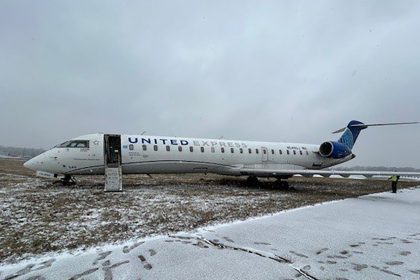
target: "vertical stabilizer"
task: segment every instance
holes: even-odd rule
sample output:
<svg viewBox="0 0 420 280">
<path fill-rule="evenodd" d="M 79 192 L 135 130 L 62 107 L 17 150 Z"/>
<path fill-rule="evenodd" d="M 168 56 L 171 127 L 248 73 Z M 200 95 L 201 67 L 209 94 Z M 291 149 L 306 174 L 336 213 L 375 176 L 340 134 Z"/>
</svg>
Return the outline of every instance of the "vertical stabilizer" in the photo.
<svg viewBox="0 0 420 280">
<path fill-rule="evenodd" d="M 359 121 L 353 120 L 348 125 L 345 129 L 344 132 L 338 141 L 340 143 L 342 143 L 349 147 L 350 149 L 351 150 L 356 142 L 361 130 L 368 128 L 365 124 Z"/>
<path fill-rule="evenodd" d="M 340 129 L 332 133 L 339 133 L 344 132 L 338 142 L 341 143 L 345 144 L 348 148 L 352 149 L 360 133 L 360 131 L 369 127 L 388 126 L 402 125 L 415 124 L 420 124 L 420 122 L 417 121 L 413 122 L 401 122 L 385 123 L 381 123 L 365 124 L 359 121 L 353 120 L 347 126 L 347 127 Z"/>
</svg>

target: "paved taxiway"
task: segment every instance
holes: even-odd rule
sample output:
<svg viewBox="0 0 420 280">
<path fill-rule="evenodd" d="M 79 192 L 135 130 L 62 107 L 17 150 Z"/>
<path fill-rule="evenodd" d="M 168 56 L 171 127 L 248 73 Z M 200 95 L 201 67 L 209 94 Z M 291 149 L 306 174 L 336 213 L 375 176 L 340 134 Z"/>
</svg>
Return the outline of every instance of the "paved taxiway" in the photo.
<svg viewBox="0 0 420 280">
<path fill-rule="evenodd" d="M 109 245 L 88 250 L 58 255 L 48 255 L 15 264 L 0 267 L 0 280 L 18 276 L 14 279 L 79 279 L 265 279 L 420 279 L 420 188 L 399 191 L 397 194 L 380 193 L 287 211 L 271 216 L 200 229 L 193 232 L 183 233 L 130 242 L 120 245 Z"/>
</svg>

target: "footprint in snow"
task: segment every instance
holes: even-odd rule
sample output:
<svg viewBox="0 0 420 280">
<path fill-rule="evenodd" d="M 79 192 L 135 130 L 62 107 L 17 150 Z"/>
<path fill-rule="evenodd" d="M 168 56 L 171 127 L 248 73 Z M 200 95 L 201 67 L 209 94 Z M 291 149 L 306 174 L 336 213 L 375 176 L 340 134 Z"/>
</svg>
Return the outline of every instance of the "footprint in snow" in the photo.
<svg viewBox="0 0 420 280">
<path fill-rule="evenodd" d="M 265 242 L 254 242 L 255 245 L 262 245 L 269 246 L 272 244 Z"/>
<path fill-rule="evenodd" d="M 320 249 L 320 250 L 316 252 L 316 255 L 320 255 L 320 254 L 329 250 L 329 248 L 324 248 Z"/>
<path fill-rule="evenodd" d="M 353 270 L 357 271 L 361 271 L 368 268 L 368 265 L 364 264 L 351 263 L 353 266 Z"/>
<path fill-rule="evenodd" d="M 149 249 L 150 256 L 153 256 L 157 254 L 157 252 L 155 250 L 151 249 Z"/>
<path fill-rule="evenodd" d="M 404 264 L 404 262 L 398 261 L 388 261 L 390 262 L 385 262 L 385 264 L 392 266 L 400 265 Z"/>
<path fill-rule="evenodd" d="M 69 280 L 74 280 L 82 278 L 84 276 L 86 276 L 95 272 L 100 268 L 93 268 L 88 270 L 87 270 L 79 274 L 77 274 L 71 277 Z"/>
<path fill-rule="evenodd" d="M 152 265 L 151 264 L 147 262 L 146 258 L 142 255 L 139 255 L 138 257 L 143 265 L 144 268 L 148 270 L 151 270 L 152 269 Z"/>
<path fill-rule="evenodd" d="M 294 251 L 288 251 L 291 253 L 297 256 L 305 258 L 307 258 L 309 257 L 305 255 Z"/>
<path fill-rule="evenodd" d="M 123 249 L 123 253 L 128 253 L 132 250 L 141 245 L 145 243 L 143 240 L 142 242 L 134 243 L 133 245 L 129 246 L 124 246 Z"/>
<path fill-rule="evenodd" d="M 234 242 L 231 238 L 227 237 L 223 237 L 223 239 L 229 242 L 234 243 Z"/>
<path fill-rule="evenodd" d="M 113 280 L 113 278 L 112 269 L 113 269 L 122 265 L 125 264 L 129 263 L 129 260 L 125 260 L 127 261 L 124 261 L 110 265 L 110 261 L 104 262 L 108 265 L 102 268 L 105 274 L 104 276 L 104 280 Z"/>
<path fill-rule="evenodd" d="M 103 260 L 109 256 L 112 252 L 113 251 L 105 251 L 107 252 L 103 252 L 99 253 L 97 257 L 92 264 L 93 265 L 97 265 L 99 261 Z"/>
</svg>

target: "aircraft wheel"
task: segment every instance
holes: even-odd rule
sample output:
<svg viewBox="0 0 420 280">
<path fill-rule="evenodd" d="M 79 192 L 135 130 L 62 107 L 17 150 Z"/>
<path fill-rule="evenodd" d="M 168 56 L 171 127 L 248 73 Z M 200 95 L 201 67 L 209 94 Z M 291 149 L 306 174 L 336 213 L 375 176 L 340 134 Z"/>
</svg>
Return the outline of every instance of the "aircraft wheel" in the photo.
<svg viewBox="0 0 420 280">
<path fill-rule="evenodd" d="M 62 184 L 65 186 L 69 186 L 74 185 L 76 184 L 75 180 L 69 175 L 65 175 L 65 176 L 62 180 Z"/>
<path fill-rule="evenodd" d="M 249 176 L 247 179 L 247 184 L 251 186 L 258 185 L 259 183 L 258 178 L 255 176 Z"/>
<path fill-rule="evenodd" d="M 288 181 L 281 181 L 281 179 L 278 179 L 277 181 L 277 185 L 278 185 L 280 189 L 289 189 L 289 185 Z"/>
</svg>

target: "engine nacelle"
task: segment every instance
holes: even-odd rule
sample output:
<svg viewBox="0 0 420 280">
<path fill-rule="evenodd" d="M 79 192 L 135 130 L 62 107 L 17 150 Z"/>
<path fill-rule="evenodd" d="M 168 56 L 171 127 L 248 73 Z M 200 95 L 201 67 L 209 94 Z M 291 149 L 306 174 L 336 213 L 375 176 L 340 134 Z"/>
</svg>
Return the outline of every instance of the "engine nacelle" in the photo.
<svg viewBox="0 0 420 280">
<path fill-rule="evenodd" d="M 350 148 L 346 145 L 342 143 L 332 141 L 330 142 L 326 142 L 322 143 L 319 149 L 319 152 L 322 157 L 329 158 L 339 159 L 344 158 L 352 154 Z"/>
</svg>

